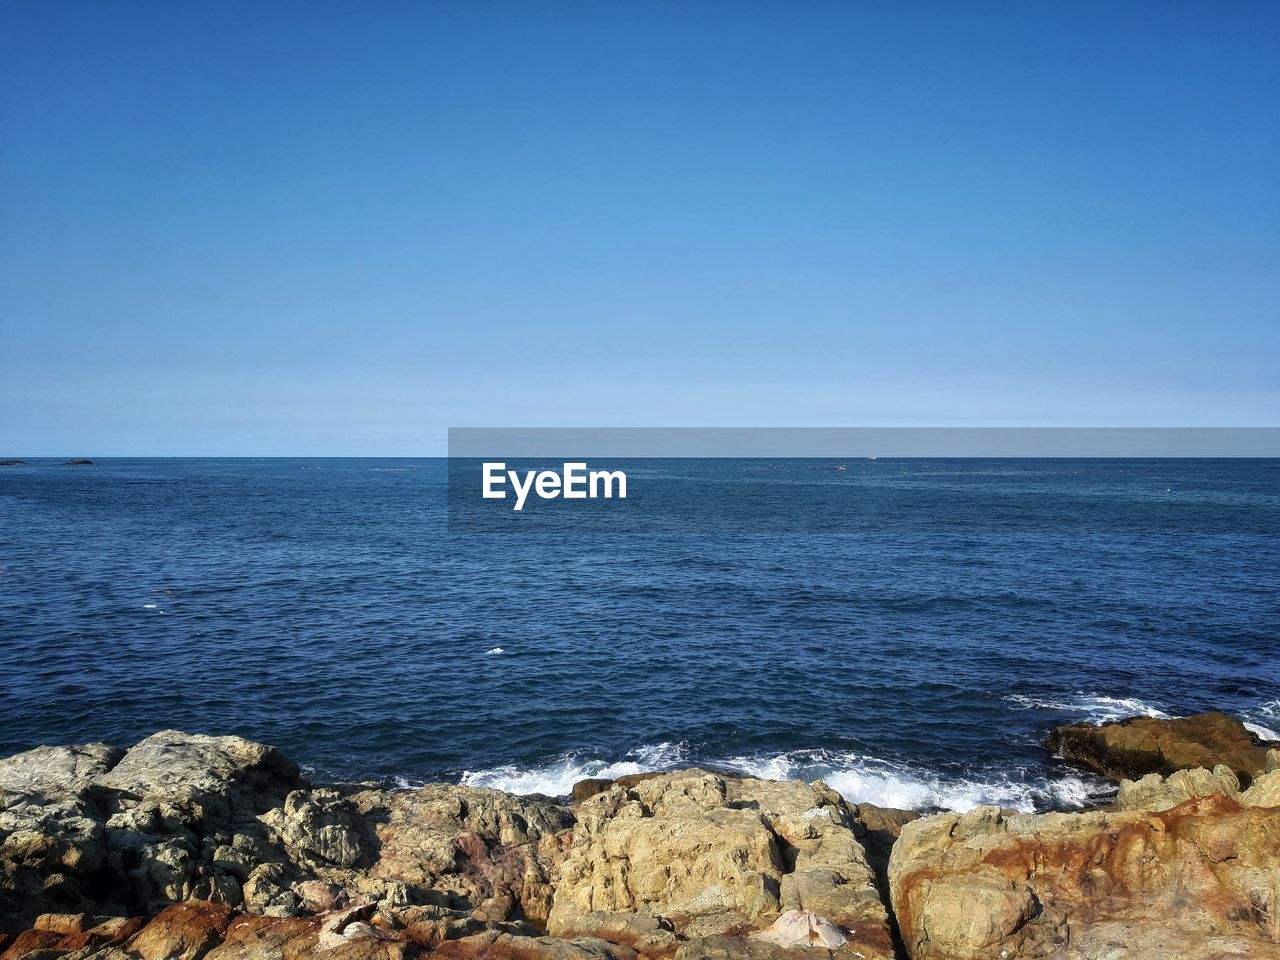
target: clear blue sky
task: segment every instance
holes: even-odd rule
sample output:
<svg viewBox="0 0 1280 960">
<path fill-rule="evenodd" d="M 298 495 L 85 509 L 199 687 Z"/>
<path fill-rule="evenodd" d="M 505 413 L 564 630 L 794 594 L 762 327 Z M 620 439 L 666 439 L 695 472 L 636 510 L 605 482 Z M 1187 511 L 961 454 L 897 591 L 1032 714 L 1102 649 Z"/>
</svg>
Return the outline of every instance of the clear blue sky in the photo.
<svg viewBox="0 0 1280 960">
<path fill-rule="evenodd" d="M 1026 3 L 283 3 L 6 0 L 0 11 L 0 455 L 441 454 L 447 425 L 1275 425 L 1280 407 L 1280 4 L 1272 2 Z"/>
</svg>

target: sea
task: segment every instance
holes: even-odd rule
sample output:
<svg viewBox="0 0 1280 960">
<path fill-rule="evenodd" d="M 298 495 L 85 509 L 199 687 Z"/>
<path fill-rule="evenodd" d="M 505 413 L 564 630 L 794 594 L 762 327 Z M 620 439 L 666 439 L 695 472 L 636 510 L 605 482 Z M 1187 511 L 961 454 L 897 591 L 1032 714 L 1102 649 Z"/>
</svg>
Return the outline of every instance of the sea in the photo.
<svg viewBox="0 0 1280 960">
<path fill-rule="evenodd" d="M 445 459 L 101 459 L 77 467 L 46 459 L 0 468 L 0 756 L 45 744 L 103 741 L 124 747 L 162 728 L 241 736 L 277 745 L 317 781 L 375 780 L 406 787 L 437 779 L 562 797 L 577 779 L 697 765 L 775 778 L 822 779 L 855 803 L 964 810 L 985 802 L 1026 809 L 1073 809 L 1107 799 L 1110 785 L 1049 755 L 1042 742 L 1054 724 L 1221 709 L 1241 717 L 1258 737 L 1280 741 L 1280 460 L 1048 460 L 700 461 L 633 465 L 628 479 L 668 521 L 629 531 L 468 530 L 450 524 Z M 835 530 L 770 528 L 814 484 L 846 503 L 910 504 L 910 516 L 861 525 L 856 512 Z M 756 520 L 734 526 L 703 522 L 717 505 Z M 1017 523 L 992 522 L 1016 504 Z M 680 500 L 696 488 L 697 510 Z"/>
</svg>

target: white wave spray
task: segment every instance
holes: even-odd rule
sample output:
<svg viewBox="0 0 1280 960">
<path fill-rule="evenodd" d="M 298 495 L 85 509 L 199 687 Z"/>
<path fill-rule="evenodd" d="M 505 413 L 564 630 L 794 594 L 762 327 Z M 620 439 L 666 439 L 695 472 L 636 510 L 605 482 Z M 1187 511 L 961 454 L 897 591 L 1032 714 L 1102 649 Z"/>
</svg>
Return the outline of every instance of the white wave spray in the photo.
<svg viewBox="0 0 1280 960">
<path fill-rule="evenodd" d="M 1100 723 L 1136 716 L 1144 716 L 1161 719 L 1170 719 L 1172 715 L 1137 698 L 1114 697 L 1078 692 L 1073 697 L 1054 699 L 1012 695 L 1003 699 L 1022 708 L 1048 710 L 1076 714 L 1094 723 Z"/>
<path fill-rule="evenodd" d="M 949 809 L 964 812 L 984 803 L 1022 810 L 1079 808 L 1107 791 L 1107 784 L 1086 774 L 1068 773 L 1045 780 L 1025 770 L 979 772 L 967 777 L 942 775 L 909 765 L 855 753 L 823 750 L 801 750 L 758 756 L 736 756 L 714 761 L 690 761 L 685 744 L 663 743 L 633 750 L 623 760 L 611 763 L 569 754 L 545 764 L 523 768 L 511 764 L 463 774 L 463 784 L 490 787 L 518 794 L 540 793 L 549 796 L 567 796 L 576 781 L 590 777 L 614 778 L 629 774 L 691 766 L 728 770 L 767 779 L 823 780 L 850 802 L 909 809 Z"/>
</svg>

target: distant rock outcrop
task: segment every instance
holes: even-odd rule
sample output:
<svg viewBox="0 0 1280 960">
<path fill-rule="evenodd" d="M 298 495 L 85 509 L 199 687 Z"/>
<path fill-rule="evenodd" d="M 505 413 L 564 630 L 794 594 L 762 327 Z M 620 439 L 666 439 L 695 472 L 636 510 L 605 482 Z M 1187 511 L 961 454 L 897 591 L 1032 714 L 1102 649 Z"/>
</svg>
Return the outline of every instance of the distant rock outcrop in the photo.
<svg viewBox="0 0 1280 960">
<path fill-rule="evenodd" d="M 1076 724 L 1058 727 L 1049 735 L 1046 746 L 1062 758 L 1091 768 L 1113 779 L 1137 779 L 1151 773 L 1167 776 L 1178 770 L 1227 766 L 1247 786 L 1252 777 L 1263 770 L 1267 749 L 1239 720 L 1221 713 L 1211 712 L 1180 718 L 1135 717 L 1098 725 Z"/>
</svg>

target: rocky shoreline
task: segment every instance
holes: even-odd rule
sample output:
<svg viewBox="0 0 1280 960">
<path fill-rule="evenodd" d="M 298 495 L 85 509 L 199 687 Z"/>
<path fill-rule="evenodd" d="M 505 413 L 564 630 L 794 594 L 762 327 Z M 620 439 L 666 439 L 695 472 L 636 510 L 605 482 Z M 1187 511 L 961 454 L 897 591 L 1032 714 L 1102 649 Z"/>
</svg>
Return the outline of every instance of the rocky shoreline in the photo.
<svg viewBox="0 0 1280 960">
<path fill-rule="evenodd" d="M 945 960 L 1050 957 L 1066 960 L 1280 958 L 1280 757 L 1230 717 L 1206 714 L 1173 720 L 1144 719 L 1057 728 L 1048 741 L 1057 754 L 1120 780 L 1115 805 L 1078 813 L 1022 814 L 984 806 L 964 813 L 897 811 L 849 802 L 821 782 L 771 781 L 696 768 L 581 783 L 567 802 L 448 783 L 394 791 L 377 784 L 313 785 L 277 749 L 241 739 L 162 731 L 123 751 L 101 744 L 38 748 L 0 761 L 0 960 L 266 960 L 435 957 L 528 960 L 681 960 L 811 958 Z"/>
</svg>

